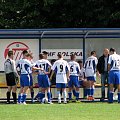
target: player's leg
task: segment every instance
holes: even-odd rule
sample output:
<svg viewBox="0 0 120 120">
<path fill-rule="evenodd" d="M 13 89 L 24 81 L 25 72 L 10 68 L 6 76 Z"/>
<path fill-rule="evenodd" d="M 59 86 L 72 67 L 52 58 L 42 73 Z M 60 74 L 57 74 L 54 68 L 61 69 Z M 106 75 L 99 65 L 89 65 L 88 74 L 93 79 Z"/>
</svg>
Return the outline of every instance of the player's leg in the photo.
<svg viewBox="0 0 120 120">
<path fill-rule="evenodd" d="M 93 79 L 89 77 L 88 79 L 87 77 L 88 81 L 88 100 L 94 100 L 93 96 L 94 94 L 94 80 L 90 80 Z"/>
<path fill-rule="evenodd" d="M 23 89 L 23 93 L 22 102 L 24 104 L 26 104 L 26 99 L 28 92 L 29 86 L 25 86 Z"/>
<path fill-rule="evenodd" d="M 34 102 L 34 91 L 33 86 L 30 86 L 31 99 L 32 102 Z"/>
<path fill-rule="evenodd" d="M 12 103 L 17 103 L 17 95 L 16 94 L 17 88 L 16 84 L 15 86 L 12 86 L 12 92 L 13 100 L 14 102 Z"/>
<path fill-rule="evenodd" d="M 62 85 L 61 88 L 62 86 L 63 97 L 64 101 L 63 101 L 66 105 L 67 101 L 67 97 L 66 88 L 66 84 L 64 83 L 60 84 Z"/>
<path fill-rule="evenodd" d="M 48 76 L 49 75 L 44 75 L 44 88 L 48 89 L 47 90 L 48 103 L 49 104 L 53 103 L 51 101 L 51 97 L 50 86 L 50 82 Z"/>
<path fill-rule="evenodd" d="M 58 103 L 61 104 L 61 96 L 60 92 L 61 88 L 61 83 L 56 83 L 56 84 L 57 91 Z"/>
<path fill-rule="evenodd" d="M 78 102 L 79 98 L 79 93 L 80 95 L 79 89 L 80 85 L 79 84 L 78 76 L 74 76 L 73 79 L 73 85 L 75 86 L 76 92 L 76 99 Z"/>
<path fill-rule="evenodd" d="M 18 94 L 18 104 L 22 103 L 23 91 L 23 85 L 22 87 L 21 85 L 20 90 Z"/>
<path fill-rule="evenodd" d="M 8 86 L 8 89 L 6 94 L 7 98 L 7 104 L 10 104 L 10 98 L 11 94 L 12 86 Z"/>
<path fill-rule="evenodd" d="M 109 103 L 113 103 L 113 99 L 114 89 L 115 80 L 114 82 L 115 78 L 115 74 L 114 71 L 110 71 L 109 74 L 109 81 L 108 79 L 109 83 L 109 89 L 110 87 L 109 92 L 109 97 L 108 101 Z"/>
<path fill-rule="evenodd" d="M 68 85 L 69 90 L 68 88 L 68 94 L 69 102 L 71 102 L 72 98 L 72 91 L 73 85 L 72 84 L 72 80 L 70 78 L 70 82 L 69 80 Z"/>
<path fill-rule="evenodd" d="M 115 77 L 116 75 L 115 79 L 116 77 L 115 85 L 117 86 L 118 90 L 118 103 L 120 103 L 120 72 L 118 72 L 120 71 L 116 72 Z"/>
<path fill-rule="evenodd" d="M 21 74 L 20 77 L 20 90 L 18 94 L 18 104 L 22 103 L 23 92 L 24 82 L 24 75 Z"/>
<path fill-rule="evenodd" d="M 104 101 L 105 97 L 105 73 L 102 73 L 101 76 L 101 85 L 102 85 L 101 89 L 101 93 L 102 97 L 101 95 L 101 101 Z"/>
<path fill-rule="evenodd" d="M 14 74 L 12 73 L 8 73 L 10 74 L 6 74 L 6 80 L 8 89 L 6 94 L 7 98 L 7 104 L 10 104 L 10 99 L 12 87 L 14 83 L 15 79 Z"/>
<path fill-rule="evenodd" d="M 82 83 L 82 85 L 84 89 L 84 98 L 86 99 L 88 94 L 87 93 L 87 85 L 88 87 L 87 83 L 88 84 L 87 80 L 83 80 Z"/>
<path fill-rule="evenodd" d="M 36 99 L 40 102 L 41 102 L 43 94 L 42 95 L 43 91 L 42 93 L 43 88 L 42 90 L 43 84 L 43 76 L 42 75 L 38 75 L 37 79 L 38 77 L 38 82 L 39 90 L 37 94 L 34 99 Z"/>
<path fill-rule="evenodd" d="M 34 102 L 34 95 L 33 82 L 33 78 L 31 73 L 30 76 L 30 89 L 31 97 L 31 101 Z"/>
<path fill-rule="evenodd" d="M 28 92 L 28 91 L 30 84 L 30 76 L 28 75 L 24 75 L 23 82 L 24 82 L 23 85 L 24 83 L 23 92 L 22 103 L 25 104 L 26 104 L 26 99 Z"/>
</svg>

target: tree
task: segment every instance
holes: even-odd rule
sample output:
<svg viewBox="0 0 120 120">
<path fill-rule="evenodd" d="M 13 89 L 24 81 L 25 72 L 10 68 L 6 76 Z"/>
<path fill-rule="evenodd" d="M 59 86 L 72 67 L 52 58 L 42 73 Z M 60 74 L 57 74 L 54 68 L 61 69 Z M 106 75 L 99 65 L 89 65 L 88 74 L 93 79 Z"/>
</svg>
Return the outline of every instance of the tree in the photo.
<svg viewBox="0 0 120 120">
<path fill-rule="evenodd" d="M 120 11 L 119 7 L 120 3 L 120 0 L 1 0 L 0 3 L 0 28 L 11 28 L 9 29 L 18 28 L 52 28 L 71 27 L 120 27 L 120 22 L 119 24 L 120 16 Z"/>
</svg>

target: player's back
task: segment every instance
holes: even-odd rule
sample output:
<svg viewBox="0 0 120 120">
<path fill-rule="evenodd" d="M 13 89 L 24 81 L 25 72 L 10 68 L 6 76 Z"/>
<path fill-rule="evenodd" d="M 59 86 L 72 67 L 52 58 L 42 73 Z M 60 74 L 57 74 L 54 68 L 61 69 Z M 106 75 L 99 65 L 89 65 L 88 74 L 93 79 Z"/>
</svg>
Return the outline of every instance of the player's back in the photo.
<svg viewBox="0 0 120 120">
<path fill-rule="evenodd" d="M 109 70 L 120 70 L 120 55 L 119 55 L 115 53 L 115 54 L 110 55 L 109 58 L 108 64 L 111 64 L 111 69 Z"/>
<path fill-rule="evenodd" d="M 90 58 L 89 56 L 85 62 L 84 69 L 85 67 L 85 75 L 86 77 L 90 76 L 94 76 L 96 72 L 96 68 L 98 61 L 96 57 L 92 56 L 90 56 Z"/>
<path fill-rule="evenodd" d="M 45 59 L 41 59 L 37 61 L 36 60 L 35 66 L 38 67 L 42 68 L 45 72 L 48 72 L 49 67 L 51 67 L 51 63 L 47 60 Z M 39 74 L 42 74 L 40 75 L 45 74 L 40 70 L 39 70 Z"/>
<path fill-rule="evenodd" d="M 74 76 L 78 76 L 78 75 L 80 72 L 80 68 L 79 64 L 75 61 L 71 61 L 68 63 L 70 67 L 70 75 Z"/>
<path fill-rule="evenodd" d="M 56 68 L 56 73 L 59 74 L 66 74 L 67 69 L 68 65 L 67 61 L 63 60 L 58 60 L 53 64 L 56 66 L 55 70 Z"/>
<path fill-rule="evenodd" d="M 67 83 L 67 78 L 66 74 L 69 70 L 70 72 L 69 66 L 67 62 L 68 61 L 66 61 L 62 59 L 56 61 L 55 62 L 52 67 L 52 71 L 53 69 L 56 73 L 56 83 Z"/>
<path fill-rule="evenodd" d="M 20 59 L 18 62 L 17 66 L 19 69 L 21 74 L 29 74 L 29 71 L 32 66 L 32 65 L 29 60 L 25 59 Z"/>
</svg>

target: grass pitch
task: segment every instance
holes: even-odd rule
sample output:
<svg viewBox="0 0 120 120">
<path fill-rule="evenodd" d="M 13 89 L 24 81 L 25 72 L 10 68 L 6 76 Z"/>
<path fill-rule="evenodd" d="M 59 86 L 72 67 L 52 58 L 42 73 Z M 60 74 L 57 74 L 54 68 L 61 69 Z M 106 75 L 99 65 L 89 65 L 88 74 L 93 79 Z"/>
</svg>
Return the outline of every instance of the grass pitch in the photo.
<svg viewBox="0 0 120 120">
<path fill-rule="evenodd" d="M 101 103 L 72 103 L 68 104 L 55 104 L 51 105 L 47 104 L 37 104 L 19 105 L 11 105 L 13 104 L 8 105 L 4 104 L 0 104 L 0 120 L 119 120 L 120 118 L 120 104 L 114 103 L 115 104 Z"/>
</svg>

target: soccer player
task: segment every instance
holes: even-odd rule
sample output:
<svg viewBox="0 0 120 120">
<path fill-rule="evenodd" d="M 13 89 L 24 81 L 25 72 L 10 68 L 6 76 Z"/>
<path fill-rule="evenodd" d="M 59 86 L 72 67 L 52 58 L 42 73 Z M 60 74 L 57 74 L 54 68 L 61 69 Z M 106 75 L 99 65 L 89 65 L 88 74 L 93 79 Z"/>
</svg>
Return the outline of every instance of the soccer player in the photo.
<svg viewBox="0 0 120 120">
<path fill-rule="evenodd" d="M 87 78 L 88 84 L 87 88 L 88 100 L 94 100 L 93 96 L 94 94 L 94 84 L 96 80 L 96 68 L 98 61 L 96 57 L 96 53 L 97 52 L 93 51 L 91 52 L 91 56 L 87 58 L 87 61 L 86 59 L 84 67 L 85 69 L 85 77 Z"/>
<path fill-rule="evenodd" d="M 110 87 L 109 96 L 108 102 L 111 103 L 113 103 L 113 99 L 114 89 L 114 85 L 117 85 L 118 89 L 118 103 L 120 103 L 120 55 L 116 54 L 116 50 L 114 48 L 110 48 L 110 52 L 111 56 L 110 54 L 108 62 L 109 77 L 109 83 Z"/>
<path fill-rule="evenodd" d="M 69 101 L 73 100 L 72 99 L 72 89 L 75 85 L 76 95 L 75 93 L 76 101 L 80 100 L 79 99 L 79 77 L 78 77 L 80 73 L 80 67 L 78 63 L 76 61 L 76 57 L 73 53 L 70 57 L 71 61 L 68 63 L 70 67 L 70 81 L 68 82 L 69 92 L 68 91 Z"/>
<path fill-rule="evenodd" d="M 21 86 L 20 91 L 18 97 L 18 104 L 22 103 L 25 104 L 26 104 L 26 98 L 28 91 L 29 86 L 30 88 L 30 78 L 29 71 L 31 68 L 37 70 L 41 70 L 41 68 L 37 68 L 33 66 L 35 65 L 31 64 L 31 62 L 29 60 L 30 54 L 29 53 L 25 53 L 23 57 L 23 59 L 19 60 L 17 66 L 18 69 L 19 67 L 20 75 L 20 88 Z"/>
<path fill-rule="evenodd" d="M 11 92 L 12 90 L 12 94 L 14 102 L 15 104 L 17 102 L 16 95 L 17 86 L 16 85 L 18 81 L 15 80 L 18 80 L 18 75 L 16 69 L 15 61 L 13 59 L 14 56 L 13 51 L 9 51 L 8 54 L 8 60 L 7 58 L 4 64 L 4 68 L 6 79 L 7 84 L 8 88 L 7 95 L 7 104 L 10 104 L 10 98 Z"/>
<path fill-rule="evenodd" d="M 41 52 L 39 55 L 39 59 L 40 60 L 36 61 L 35 65 L 36 67 L 40 67 L 43 71 L 39 71 L 38 73 L 38 77 L 39 91 L 38 95 L 40 99 L 40 102 L 42 102 L 42 100 L 45 96 L 45 91 L 47 90 L 48 104 L 52 104 L 51 99 L 50 87 L 50 83 L 48 75 L 50 74 L 50 70 L 51 64 L 47 59 L 43 59 L 44 57 L 44 56 Z"/>
<path fill-rule="evenodd" d="M 69 79 L 69 75 L 70 69 L 68 64 L 67 61 L 63 60 L 63 55 L 62 54 L 58 54 L 58 60 L 56 61 L 55 62 L 52 67 L 51 70 L 52 68 L 52 75 L 51 73 L 50 80 L 51 80 L 54 73 L 55 71 L 56 75 L 56 84 L 58 99 L 58 103 L 61 104 L 61 97 L 60 90 L 62 89 L 64 101 L 65 105 L 67 103 L 66 96 L 67 98 L 66 89 L 67 79 Z"/>
</svg>

